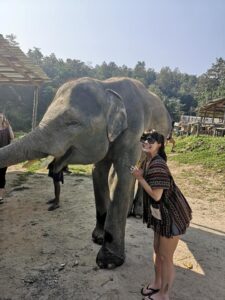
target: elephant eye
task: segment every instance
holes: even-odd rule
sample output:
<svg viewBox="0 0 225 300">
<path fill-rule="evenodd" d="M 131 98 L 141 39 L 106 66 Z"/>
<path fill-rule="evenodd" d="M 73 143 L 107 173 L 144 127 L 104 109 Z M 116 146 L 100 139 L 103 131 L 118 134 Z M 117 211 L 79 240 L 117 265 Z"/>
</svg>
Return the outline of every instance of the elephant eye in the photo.
<svg viewBox="0 0 225 300">
<path fill-rule="evenodd" d="M 67 121 L 69 122 L 65 122 L 66 126 L 71 126 L 76 127 L 80 125 L 81 124 L 77 121 Z"/>
</svg>

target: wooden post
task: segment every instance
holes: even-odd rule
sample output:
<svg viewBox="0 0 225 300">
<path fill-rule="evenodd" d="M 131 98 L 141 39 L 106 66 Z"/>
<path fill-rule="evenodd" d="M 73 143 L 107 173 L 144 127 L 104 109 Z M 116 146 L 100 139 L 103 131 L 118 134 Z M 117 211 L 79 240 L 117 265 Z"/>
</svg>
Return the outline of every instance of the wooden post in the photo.
<svg viewBox="0 0 225 300">
<path fill-rule="evenodd" d="M 212 123 L 214 123 L 214 119 L 215 115 L 216 106 L 214 106 L 212 119 Z"/>
<path fill-rule="evenodd" d="M 39 87 L 37 86 L 35 86 L 34 91 L 33 107 L 32 123 L 32 130 L 34 130 L 36 126 L 37 120 L 37 115 L 38 99 L 38 95 Z"/>
<path fill-rule="evenodd" d="M 200 127 L 201 125 L 199 124 L 202 124 L 198 122 L 196 126 L 197 126 L 196 135 L 198 138 L 200 131 Z"/>
</svg>

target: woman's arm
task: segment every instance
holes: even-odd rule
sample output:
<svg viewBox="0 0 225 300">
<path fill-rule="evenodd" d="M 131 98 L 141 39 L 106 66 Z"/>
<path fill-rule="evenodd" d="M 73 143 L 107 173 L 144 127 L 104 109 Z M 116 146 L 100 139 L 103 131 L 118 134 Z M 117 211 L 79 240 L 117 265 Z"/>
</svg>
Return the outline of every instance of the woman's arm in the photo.
<svg viewBox="0 0 225 300">
<path fill-rule="evenodd" d="M 136 167 L 134 167 L 131 172 L 134 177 L 135 177 L 146 192 L 156 201 L 160 201 L 161 198 L 163 193 L 163 189 L 162 188 L 158 188 L 152 189 L 151 187 L 144 178 L 143 175 L 143 170 Z"/>
<path fill-rule="evenodd" d="M 15 139 L 14 138 L 14 134 L 11 126 L 7 118 L 4 118 L 4 127 L 7 128 L 8 127 L 10 139 L 11 140 Z"/>
<path fill-rule="evenodd" d="M 9 125 L 8 129 L 9 127 L 10 140 L 13 140 L 14 138 L 14 134 L 12 129 L 10 125 Z"/>
<path fill-rule="evenodd" d="M 161 198 L 163 193 L 163 189 L 162 188 L 152 189 L 150 185 L 146 182 L 146 180 L 142 177 L 143 178 L 139 179 L 138 180 L 140 184 L 143 188 L 148 194 L 149 195 L 156 201 L 160 201 Z"/>
</svg>

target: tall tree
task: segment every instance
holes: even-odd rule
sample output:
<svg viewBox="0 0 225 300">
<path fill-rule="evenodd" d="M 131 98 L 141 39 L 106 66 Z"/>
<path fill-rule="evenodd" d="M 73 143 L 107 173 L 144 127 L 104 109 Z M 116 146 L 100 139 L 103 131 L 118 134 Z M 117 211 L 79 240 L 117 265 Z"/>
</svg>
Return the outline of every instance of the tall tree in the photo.
<svg viewBox="0 0 225 300">
<path fill-rule="evenodd" d="M 9 41 L 10 45 L 15 46 L 19 46 L 19 44 L 16 40 L 17 36 L 13 34 L 8 34 L 10 35 L 6 35 L 6 39 Z"/>
<path fill-rule="evenodd" d="M 198 79 L 196 90 L 196 92 L 197 98 L 200 104 L 202 104 L 206 103 L 214 98 L 223 97 L 225 96 L 225 60 L 220 57 L 216 59 L 216 63 L 212 64 L 211 68 L 208 69 L 206 73 L 202 74 Z"/>
<path fill-rule="evenodd" d="M 40 48 L 34 47 L 33 50 L 31 49 L 28 50 L 27 56 L 32 60 L 34 64 L 41 66 L 42 64 L 43 57 L 44 57 L 42 53 L 41 52 Z"/>
<path fill-rule="evenodd" d="M 158 74 L 156 79 L 156 83 L 162 91 L 165 94 L 169 97 L 176 97 L 178 96 L 178 92 L 180 88 L 181 82 L 181 75 L 178 69 L 176 69 L 173 71 L 168 67 L 163 67 Z"/>
<path fill-rule="evenodd" d="M 146 73 L 146 66 L 144 61 L 138 61 L 135 67 L 134 66 L 133 77 L 138 80 L 139 80 L 146 86 L 147 86 Z"/>
</svg>

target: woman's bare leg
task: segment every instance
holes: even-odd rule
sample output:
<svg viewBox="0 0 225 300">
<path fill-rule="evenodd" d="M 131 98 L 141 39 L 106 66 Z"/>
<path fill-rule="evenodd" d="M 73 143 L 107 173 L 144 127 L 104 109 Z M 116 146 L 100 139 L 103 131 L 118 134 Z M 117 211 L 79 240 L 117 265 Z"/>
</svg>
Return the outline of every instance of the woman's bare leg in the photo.
<svg viewBox="0 0 225 300">
<path fill-rule="evenodd" d="M 179 236 L 176 236 L 172 238 L 168 238 L 160 236 L 159 251 L 159 253 L 161 261 L 161 284 L 160 291 L 152 296 L 152 299 L 157 300 L 169 300 L 169 292 L 171 289 L 174 280 L 175 274 L 175 270 L 173 262 L 173 256 L 178 244 L 179 240 Z"/>
<path fill-rule="evenodd" d="M 152 288 L 159 289 L 161 286 L 161 273 L 162 265 L 161 258 L 159 254 L 160 240 L 160 236 L 158 234 L 154 233 L 154 252 L 153 257 L 155 273 L 155 277 Z"/>
</svg>

